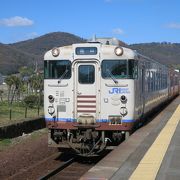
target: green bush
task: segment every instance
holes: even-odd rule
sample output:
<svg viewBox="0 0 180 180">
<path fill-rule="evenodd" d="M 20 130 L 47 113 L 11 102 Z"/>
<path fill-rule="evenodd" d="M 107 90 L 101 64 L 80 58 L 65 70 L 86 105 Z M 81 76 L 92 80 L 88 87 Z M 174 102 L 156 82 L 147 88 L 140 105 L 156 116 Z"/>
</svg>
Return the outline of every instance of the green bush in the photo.
<svg viewBox="0 0 180 180">
<path fill-rule="evenodd" d="M 26 106 L 27 107 L 31 108 L 36 107 L 39 103 L 39 96 L 35 95 L 28 95 L 30 96 L 26 96 L 24 99 L 24 102 Z"/>
</svg>

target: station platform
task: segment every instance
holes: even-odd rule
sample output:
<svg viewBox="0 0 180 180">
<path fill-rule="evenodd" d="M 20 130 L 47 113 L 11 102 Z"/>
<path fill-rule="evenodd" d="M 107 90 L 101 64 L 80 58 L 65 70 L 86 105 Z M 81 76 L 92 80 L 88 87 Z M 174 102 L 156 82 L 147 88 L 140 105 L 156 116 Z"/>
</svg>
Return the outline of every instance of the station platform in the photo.
<svg viewBox="0 0 180 180">
<path fill-rule="evenodd" d="M 151 122 L 139 129 L 130 136 L 129 139 L 120 144 L 120 145 L 105 157 L 86 173 L 79 180 L 104 180 L 108 179 L 115 180 L 125 180 L 129 179 L 134 180 L 154 180 L 152 179 L 161 180 L 180 180 L 180 96 L 179 96 L 170 103 L 167 107 L 154 118 Z"/>
</svg>

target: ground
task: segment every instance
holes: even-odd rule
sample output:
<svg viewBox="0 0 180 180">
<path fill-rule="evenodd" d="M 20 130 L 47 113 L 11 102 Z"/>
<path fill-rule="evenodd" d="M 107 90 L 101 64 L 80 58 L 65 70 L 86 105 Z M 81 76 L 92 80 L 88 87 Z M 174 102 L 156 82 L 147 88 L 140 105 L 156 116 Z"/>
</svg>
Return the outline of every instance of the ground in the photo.
<svg viewBox="0 0 180 180">
<path fill-rule="evenodd" d="M 13 175 L 16 173 L 28 168 L 28 167 L 45 158 L 58 151 L 57 150 L 57 149 L 48 148 L 47 143 L 47 131 L 48 130 L 44 129 L 43 130 L 37 131 L 31 134 L 21 136 L 12 140 L 4 140 L 4 144 L 2 141 L 0 144 L 0 179 L 8 179 L 6 178 Z"/>
</svg>

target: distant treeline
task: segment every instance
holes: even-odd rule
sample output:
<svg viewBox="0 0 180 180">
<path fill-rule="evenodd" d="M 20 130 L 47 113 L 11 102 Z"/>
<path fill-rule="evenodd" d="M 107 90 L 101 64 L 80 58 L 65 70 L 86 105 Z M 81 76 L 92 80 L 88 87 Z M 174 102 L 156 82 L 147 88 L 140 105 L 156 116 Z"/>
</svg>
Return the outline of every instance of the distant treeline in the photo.
<svg viewBox="0 0 180 180">
<path fill-rule="evenodd" d="M 180 43 L 171 43 L 167 42 L 157 43 L 152 42 L 154 43 L 145 43 L 129 45 L 129 47 L 133 49 L 138 51 L 140 53 L 144 55 L 154 59 L 160 62 L 161 63 L 171 66 L 173 66 L 177 68 L 180 67 Z"/>
</svg>

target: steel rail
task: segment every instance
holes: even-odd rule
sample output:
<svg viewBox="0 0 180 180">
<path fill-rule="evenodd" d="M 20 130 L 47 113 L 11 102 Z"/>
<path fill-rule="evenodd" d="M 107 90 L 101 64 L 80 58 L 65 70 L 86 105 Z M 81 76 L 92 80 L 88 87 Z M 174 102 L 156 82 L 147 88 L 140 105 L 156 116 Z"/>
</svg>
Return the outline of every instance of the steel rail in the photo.
<svg viewBox="0 0 180 180">
<path fill-rule="evenodd" d="M 75 158 L 72 158 L 62 164 L 60 166 L 53 170 L 49 173 L 39 178 L 39 180 L 46 180 L 53 176 L 57 174 L 65 168 L 74 162 Z"/>
</svg>

